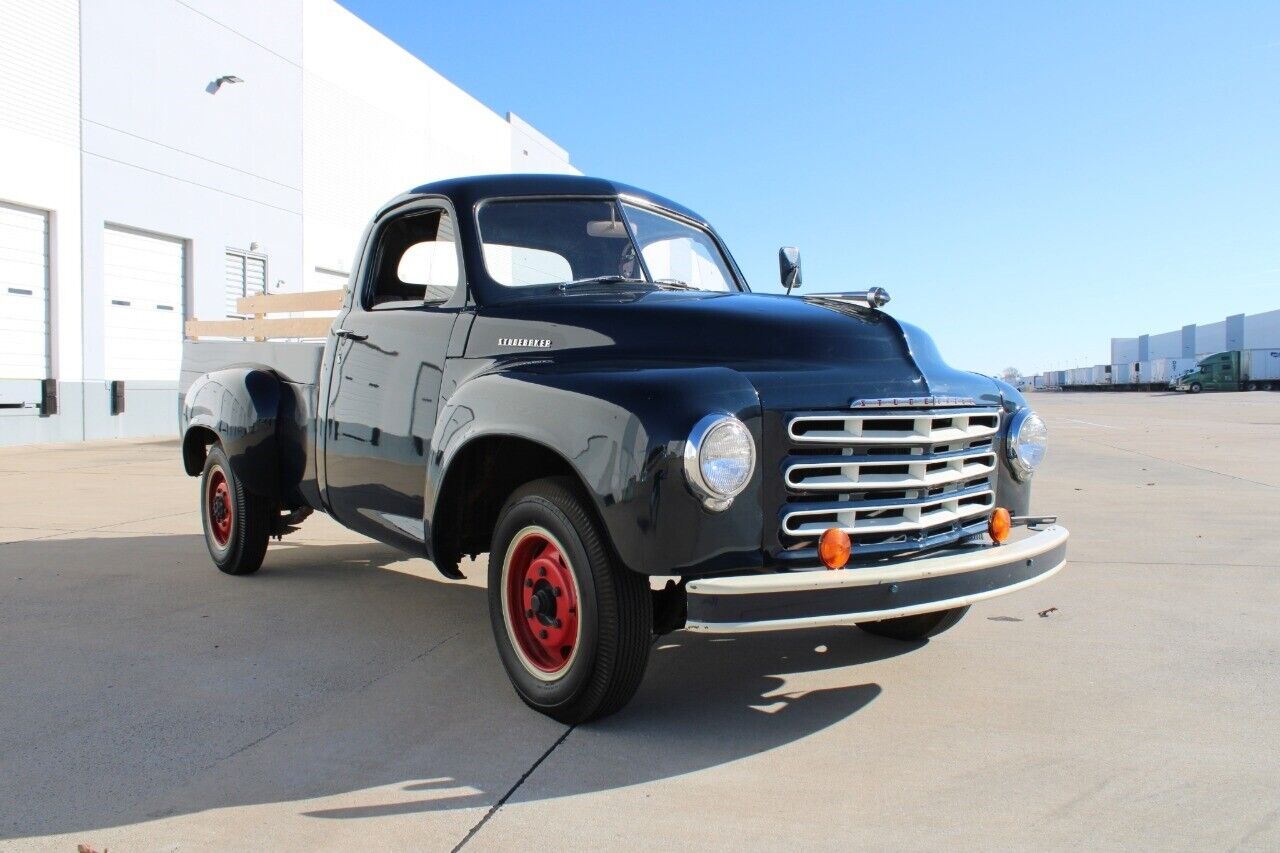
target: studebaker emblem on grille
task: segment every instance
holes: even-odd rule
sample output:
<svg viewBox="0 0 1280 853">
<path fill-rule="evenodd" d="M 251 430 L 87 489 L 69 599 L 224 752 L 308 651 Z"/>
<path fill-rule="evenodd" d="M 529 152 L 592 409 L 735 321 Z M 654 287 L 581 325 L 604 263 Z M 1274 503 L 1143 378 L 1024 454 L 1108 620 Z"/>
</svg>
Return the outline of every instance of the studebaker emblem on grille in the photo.
<svg viewBox="0 0 1280 853">
<path fill-rule="evenodd" d="M 858 409 L 863 408 L 924 408 L 973 406 L 977 405 L 976 401 L 969 397 L 941 396 L 922 396 L 920 397 L 906 397 L 853 399 L 850 404 L 850 408 Z"/>
<path fill-rule="evenodd" d="M 537 339 L 504 337 L 498 339 L 498 346 L 525 348 L 548 348 L 552 346 L 552 341 L 549 339 Z"/>
</svg>

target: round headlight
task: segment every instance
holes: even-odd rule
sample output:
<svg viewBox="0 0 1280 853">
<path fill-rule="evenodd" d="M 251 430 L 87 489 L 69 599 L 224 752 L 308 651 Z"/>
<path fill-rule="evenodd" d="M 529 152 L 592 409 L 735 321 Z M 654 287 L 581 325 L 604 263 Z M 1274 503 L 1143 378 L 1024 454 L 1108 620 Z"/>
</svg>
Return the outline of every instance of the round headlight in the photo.
<svg viewBox="0 0 1280 853">
<path fill-rule="evenodd" d="M 1012 469 L 1019 479 L 1026 479 L 1032 476 L 1044 457 L 1047 446 L 1047 427 L 1039 416 L 1029 409 L 1022 409 L 1015 415 L 1008 434 L 1008 455 Z"/>
<path fill-rule="evenodd" d="M 733 415 L 708 415 L 696 424 L 686 444 L 684 460 L 685 473 L 690 485 L 709 508 L 720 510 L 727 508 L 734 497 L 743 491 L 749 482 L 755 467 L 755 446 L 753 437 L 745 425 Z"/>
</svg>

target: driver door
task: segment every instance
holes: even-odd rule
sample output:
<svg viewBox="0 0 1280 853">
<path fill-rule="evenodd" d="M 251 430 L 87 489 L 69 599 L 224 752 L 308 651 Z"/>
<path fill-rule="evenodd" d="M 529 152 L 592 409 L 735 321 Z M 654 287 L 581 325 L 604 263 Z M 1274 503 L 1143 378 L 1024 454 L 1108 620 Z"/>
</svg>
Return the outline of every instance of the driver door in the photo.
<svg viewBox="0 0 1280 853">
<path fill-rule="evenodd" d="M 417 205 L 383 224 L 374 235 L 363 284 L 338 330 L 328 396 L 324 454 L 328 505 L 336 518 L 349 528 L 397 546 L 418 550 L 423 542 L 423 488 L 449 342 L 465 304 L 465 284 L 450 211 L 442 203 Z"/>
</svg>

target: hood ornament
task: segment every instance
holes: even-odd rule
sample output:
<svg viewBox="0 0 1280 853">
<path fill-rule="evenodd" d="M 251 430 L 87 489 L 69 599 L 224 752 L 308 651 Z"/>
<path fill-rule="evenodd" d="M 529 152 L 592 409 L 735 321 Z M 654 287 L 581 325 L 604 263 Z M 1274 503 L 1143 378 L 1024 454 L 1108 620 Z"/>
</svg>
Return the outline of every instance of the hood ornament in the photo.
<svg viewBox="0 0 1280 853">
<path fill-rule="evenodd" d="M 875 398 L 853 399 L 850 404 L 850 408 L 856 409 L 905 408 L 932 408 L 977 406 L 975 398 L 951 396 L 921 396 L 915 397 Z"/>
<path fill-rule="evenodd" d="M 836 301 L 864 303 L 873 308 L 881 308 L 889 302 L 891 297 L 885 289 L 880 287 L 873 287 L 868 290 L 838 293 L 822 293 L 809 295 L 808 299 L 822 299 Z"/>
</svg>

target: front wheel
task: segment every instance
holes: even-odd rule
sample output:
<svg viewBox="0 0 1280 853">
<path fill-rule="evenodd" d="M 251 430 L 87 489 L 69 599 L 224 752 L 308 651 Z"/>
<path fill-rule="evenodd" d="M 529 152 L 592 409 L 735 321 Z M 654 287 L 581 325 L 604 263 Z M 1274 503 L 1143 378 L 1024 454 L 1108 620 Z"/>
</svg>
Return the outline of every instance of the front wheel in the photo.
<svg viewBox="0 0 1280 853">
<path fill-rule="evenodd" d="M 248 492 L 235 474 L 222 448 L 216 445 L 209 449 L 201 480 L 201 511 L 206 544 L 211 557 L 221 571 L 234 575 L 251 574 L 259 569 L 264 558 L 270 533 L 270 504 L 265 498 Z"/>
<path fill-rule="evenodd" d="M 615 563 L 591 515 L 567 478 L 549 478 L 524 485 L 511 495 L 500 514 L 490 549 L 488 593 L 492 626 L 500 658 L 520 698 L 531 707 L 563 723 L 574 724 L 606 716 L 622 708 L 636 692 L 645 672 L 652 636 L 652 598 L 647 580 Z"/>
<path fill-rule="evenodd" d="M 867 632 L 879 636 L 906 641 L 920 641 L 940 634 L 956 625 L 969 610 L 968 605 L 941 611 L 887 619 L 872 622 L 858 623 L 858 627 Z"/>
<path fill-rule="evenodd" d="M 1196 394 L 1201 393 L 1202 389 L 1202 385 L 1198 382 L 1192 382 L 1189 387 L 1190 393 Z"/>
</svg>

